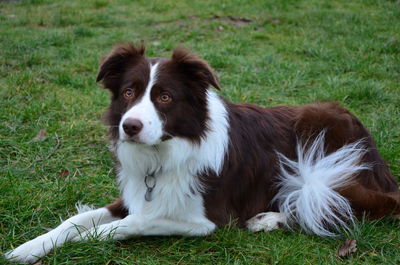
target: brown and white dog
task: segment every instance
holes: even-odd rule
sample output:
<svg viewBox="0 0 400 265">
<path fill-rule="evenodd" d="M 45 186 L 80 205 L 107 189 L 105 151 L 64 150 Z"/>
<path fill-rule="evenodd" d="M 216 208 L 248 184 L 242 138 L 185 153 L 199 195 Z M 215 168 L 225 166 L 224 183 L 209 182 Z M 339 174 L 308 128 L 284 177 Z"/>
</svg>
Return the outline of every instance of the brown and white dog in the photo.
<svg viewBox="0 0 400 265">
<path fill-rule="evenodd" d="M 357 118 L 335 103 L 324 103 L 302 106 L 285 106 L 264 108 L 249 104 L 234 104 L 226 101 L 211 90 L 210 85 L 219 90 L 218 79 L 207 63 L 183 49 L 176 49 L 170 59 L 148 58 L 144 55 L 144 48 L 125 43 L 116 47 L 101 65 L 97 79 L 111 92 L 111 103 L 106 118 L 110 130 L 112 146 L 117 160 L 119 186 L 122 194 L 120 199 L 106 207 L 82 212 L 66 220 L 55 229 L 28 242 L 7 253 L 6 257 L 12 261 L 25 262 L 34 262 L 65 242 L 84 240 L 92 236 L 102 239 L 123 239 L 135 236 L 156 235 L 173 235 L 202 236 L 210 234 L 218 227 L 236 219 L 239 226 L 254 231 L 270 231 L 281 226 L 298 226 L 306 231 L 325 236 L 332 236 L 341 228 L 350 226 L 354 217 L 365 213 L 372 218 L 379 218 L 387 215 L 398 216 L 400 212 L 400 194 L 395 179 L 380 156 L 370 135 Z"/>
</svg>

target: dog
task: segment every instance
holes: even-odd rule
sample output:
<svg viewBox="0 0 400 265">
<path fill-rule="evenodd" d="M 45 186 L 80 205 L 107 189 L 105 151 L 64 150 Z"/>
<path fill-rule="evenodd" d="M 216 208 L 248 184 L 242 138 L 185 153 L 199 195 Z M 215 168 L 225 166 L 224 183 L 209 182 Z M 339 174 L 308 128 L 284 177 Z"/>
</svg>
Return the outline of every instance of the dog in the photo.
<svg viewBox="0 0 400 265">
<path fill-rule="evenodd" d="M 102 208 L 83 211 L 61 223 L 58 227 L 6 253 L 6 258 L 12 261 L 32 263 L 68 241 L 79 241 L 94 237 L 101 240 L 130 238 L 134 236 L 163 235 L 203 236 L 211 234 L 215 229 L 234 220 L 239 227 L 255 231 L 269 231 L 282 227 L 297 228 L 322 236 L 333 236 L 345 229 L 351 229 L 354 218 L 366 215 L 372 219 L 388 216 L 400 218 L 400 193 L 396 181 L 378 152 L 370 134 L 356 117 L 336 103 L 320 103 L 302 106 L 259 107 L 251 104 L 233 104 L 217 95 L 212 88 L 221 89 L 216 74 L 206 62 L 185 49 L 177 48 L 169 59 L 145 57 L 145 47 L 127 43 L 118 45 L 101 63 L 97 78 L 111 93 L 111 103 L 105 117 L 110 133 L 112 150 L 116 158 L 121 198 Z"/>
</svg>

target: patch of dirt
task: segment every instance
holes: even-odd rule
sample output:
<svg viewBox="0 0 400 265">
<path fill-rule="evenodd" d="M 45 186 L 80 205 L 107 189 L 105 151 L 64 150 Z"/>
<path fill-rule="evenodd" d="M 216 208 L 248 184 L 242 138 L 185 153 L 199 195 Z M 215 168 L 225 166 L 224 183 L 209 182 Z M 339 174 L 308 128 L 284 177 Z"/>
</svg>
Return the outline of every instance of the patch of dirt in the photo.
<svg viewBox="0 0 400 265">
<path fill-rule="evenodd" d="M 237 27 L 242 27 L 246 26 L 250 23 L 254 21 L 254 19 L 249 18 L 245 17 L 241 17 L 231 16 L 222 17 L 217 15 L 215 15 L 211 18 L 214 20 L 217 20 Z"/>
</svg>

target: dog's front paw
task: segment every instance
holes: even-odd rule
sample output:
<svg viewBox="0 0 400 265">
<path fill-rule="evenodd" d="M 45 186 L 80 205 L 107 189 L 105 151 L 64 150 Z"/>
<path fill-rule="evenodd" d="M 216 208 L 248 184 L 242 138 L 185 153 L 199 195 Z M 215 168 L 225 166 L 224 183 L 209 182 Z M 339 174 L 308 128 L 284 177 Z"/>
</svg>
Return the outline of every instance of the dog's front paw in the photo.
<svg viewBox="0 0 400 265">
<path fill-rule="evenodd" d="M 39 237 L 21 245 L 15 249 L 5 253 L 5 258 L 13 262 L 26 263 L 34 263 L 39 259 L 47 254 L 52 249 L 54 245 L 52 241 L 41 237 Z"/>
</svg>

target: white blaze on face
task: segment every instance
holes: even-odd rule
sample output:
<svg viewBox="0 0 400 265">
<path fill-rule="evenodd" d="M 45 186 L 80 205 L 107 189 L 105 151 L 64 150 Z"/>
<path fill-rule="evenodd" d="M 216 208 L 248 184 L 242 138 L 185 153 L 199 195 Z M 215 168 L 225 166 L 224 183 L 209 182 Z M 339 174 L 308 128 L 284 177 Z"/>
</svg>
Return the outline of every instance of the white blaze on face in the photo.
<svg viewBox="0 0 400 265">
<path fill-rule="evenodd" d="M 163 134 L 163 124 L 151 99 L 151 90 L 156 81 L 157 73 L 158 63 L 154 65 L 150 65 L 150 75 L 149 82 L 145 90 L 145 93 L 142 97 L 139 102 L 130 108 L 123 116 L 120 122 L 119 127 L 120 139 L 123 140 L 128 139 L 128 137 L 124 131 L 122 125 L 127 118 L 131 118 L 140 120 L 142 122 L 143 126 L 142 130 L 135 137 L 135 141 L 143 143 L 149 145 L 153 145 L 159 143 Z"/>
</svg>

